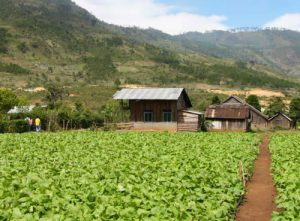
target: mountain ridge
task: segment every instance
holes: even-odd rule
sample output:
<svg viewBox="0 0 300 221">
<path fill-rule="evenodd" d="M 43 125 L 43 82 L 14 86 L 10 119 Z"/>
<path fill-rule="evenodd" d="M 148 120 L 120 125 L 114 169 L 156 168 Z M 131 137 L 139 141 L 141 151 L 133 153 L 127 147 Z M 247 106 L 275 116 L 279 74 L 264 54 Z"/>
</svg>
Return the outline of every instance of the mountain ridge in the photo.
<svg viewBox="0 0 300 221">
<path fill-rule="evenodd" d="M 173 86 L 185 84 L 192 82 L 240 88 L 249 87 L 261 87 L 287 90 L 291 88 L 298 88 L 298 82 L 279 73 L 280 69 L 273 69 L 258 62 L 251 63 L 247 60 L 233 60 L 234 56 L 221 56 L 212 50 L 220 49 L 208 40 L 201 44 L 189 35 L 177 36 L 171 36 L 155 29 L 144 30 L 137 28 L 127 28 L 108 24 L 97 19 L 86 10 L 79 7 L 73 2 L 69 0 L 24 0 L 20 1 L 14 0 L 0 0 L 0 59 L 1 85 L 14 88 L 27 88 L 39 86 L 52 82 L 70 87 L 95 84 L 112 86 L 125 83 L 159 86 Z M 212 46 L 210 53 L 205 50 Z M 238 52 L 233 54 L 239 56 Z"/>
</svg>

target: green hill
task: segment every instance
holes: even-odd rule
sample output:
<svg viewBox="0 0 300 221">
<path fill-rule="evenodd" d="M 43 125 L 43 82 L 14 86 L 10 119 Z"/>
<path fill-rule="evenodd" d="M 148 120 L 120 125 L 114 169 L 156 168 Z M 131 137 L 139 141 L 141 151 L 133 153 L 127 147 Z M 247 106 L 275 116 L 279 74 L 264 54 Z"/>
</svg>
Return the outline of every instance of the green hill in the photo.
<svg viewBox="0 0 300 221">
<path fill-rule="evenodd" d="M 135 28 L 124 28 L 107 24 L 99 20 L 69 0 L 0 0 L 0 86 L 9 87 L 15 89 L 20 88 L 22 93 L 24 89 L 42 86 L 50 82 L 61 84 L 68 87 L 73 95 L 73 100 L 90 101 L 100 100 L 101 104 L 113 93 L 115 84 L 137 84 L 157 86 L 173 86 L 194 83 L 202 83 L 240 88 L 249 87 L 261 87 L 288 90 L 292 88 L 298 88 L 299 84 L 286 78 L 277 71 L 261 65 L 264 62 L 250 63 L 236 62 L 234 58 L 242 58 L 240 50 L 234 51 L 231 46 L 226 48 L 210 41 L 211 37 L 204 39 L 201 34 L 189 34 L 174 37 L 152 29 L 146 30 Z M 30 94 L 32 100 L 40 100 L 39 96 Z M 214 52 L 224 48 L 224 54 Z M 226 55 L 228 49 L 233 53 Z M 290 38 L 297 42 L 297 37 Z M 231 44 L 237 41 L 232 39 Z M 92 93 L 96 94 L 93 99 Z"/>
<path fill-rule="evenodd" d="M 300 76 L 300 33 L 295 31 L 283 30 L 274 30 L 239 31 L 233 32 L 217 31 L 203 34 L 199 33 L 189 33 L 175 37 L 185 47 L 191 50 L 200 52 L 219 57 L 238 59 L 247 62 L 253 62 L 270 66 L 281 71 L 286 74 Z"/>
</svg>

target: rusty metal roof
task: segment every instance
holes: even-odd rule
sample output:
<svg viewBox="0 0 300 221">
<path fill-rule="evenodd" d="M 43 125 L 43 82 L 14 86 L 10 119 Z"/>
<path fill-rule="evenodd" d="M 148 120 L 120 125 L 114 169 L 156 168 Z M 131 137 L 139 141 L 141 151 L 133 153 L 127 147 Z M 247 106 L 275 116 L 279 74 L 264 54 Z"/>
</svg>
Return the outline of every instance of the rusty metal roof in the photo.
<svg viewBox="0 0 300 221">
<path fill-rule="evenodd" d="M 239 105 L 235 104 L 231 105 L 227 104 L 226 105 L 222 104 L 223 105 L 213 105 L 208 108 L 207 109 L 205 113 L 205 117 L 211 119 L 248 119 L 250 115 L 250 109 L 248 105 Z"/>
<path fill-rule="evenodd" d="M 235 95 L 232 95 L 228 97 L 222 104 L 228 104 L 226 105 L 230 104 L 229 105 L 233 103 L 229 103 L 229 100 L 232 98 L 239 102 L 241 104 L 243 104 L 248 105 L 251 110 L 255 112 L 259 115 L 267 120 L 268 120 L 268 117 L 265 115 L 260 111 L 251 105 L 249 104 L 245 101 L 239 97 Z"/>
</svg>

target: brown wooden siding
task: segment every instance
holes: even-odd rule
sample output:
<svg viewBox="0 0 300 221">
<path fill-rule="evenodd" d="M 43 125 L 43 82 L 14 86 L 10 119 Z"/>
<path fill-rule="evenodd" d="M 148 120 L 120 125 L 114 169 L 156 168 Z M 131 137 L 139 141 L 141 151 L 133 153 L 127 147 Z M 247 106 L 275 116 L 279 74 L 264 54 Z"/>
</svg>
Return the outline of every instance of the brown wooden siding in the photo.
<svg viewBox="0 0 300 221">
<path fill-rule="evenodd" d="M 181 110 L 178 114 L 178 118 L 177 131 L 199 131 L 200 129 L 201 119 L 201 115 L 196 114 L 182 111 Z"/>
<path fill-rule="evenodd" d="M 251 111 L 251 125 L 253 129 L 257 128 L 258 129 L 266 129 L 268 126 L 268 120 L 259 114 L 252 110 Z"/>
<path fill-rule="evenodd" d="M 177 102 L 177 111 L 182 110 L 183 110 L 187 109 L 185 100 L 183 95 L 182 93 Z"/>
<path fill-rule="evenodd" d="M 288 119 L 281 115 L 277 115 L 279 116 L 275 116 L 271 121 L 270 119 L 269 126 L 270 128 L 274 128 L 278 127 L 279 128 L 283 128 L 287 129 L 291 128 L 291 123 Z"/>
<path fill-rule="evenodd" d="M 177 114 L 178 110 L 181 110 L 186 109 L 186 103 L 182 94 L 179 98 L 178 100 L 130 100 L 129 103 L 131 114 L 131 121 L 136 122 L 144 122 L 144 112 L 149 111 L 149 112 L 153 112 L 153 122 L 163 122 L 163 112 L 167 111 L 171 111 L 172 113 L 172 122 L 177 122 Z"/>
<path fill-rule="evenodd" d="M 149 111 L 149 112 L 153 112 L 153 122 L 163 122 L 163 112 L 166 111 L 171 111 L 172 113 L 172 121 L 177 121 L 177 101 L 160 101 L 143 100 L 139 101 L 130 101 L 131 117 L 131 121 L 136 122 L 144 122 L 144 112 Z"/>
</svg>

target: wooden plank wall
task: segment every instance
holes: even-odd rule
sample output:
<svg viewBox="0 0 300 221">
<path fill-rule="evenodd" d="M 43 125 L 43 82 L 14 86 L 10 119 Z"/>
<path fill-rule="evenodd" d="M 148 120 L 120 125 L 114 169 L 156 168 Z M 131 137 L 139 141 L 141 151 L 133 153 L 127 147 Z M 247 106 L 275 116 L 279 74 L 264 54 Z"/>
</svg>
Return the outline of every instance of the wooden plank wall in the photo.
<svg viewBox="0 0 300 221">
<path fill-rule="evenodd" d="M 177 101 L 165 101 L 153 100 L 155 101 L 149 100 L 142 100 L 140 101 L 130 101 L 131 117 L 131 121 L 136 122 L 144 122 L 144 113 L 145 111 L 149 111 L 153 112 L 153 122 L 163 122 L 163 112 L 166 111 L 172 111 L 172 121 L 175 122 L 177 121 Z"/>
<path fill-rule="evenodd" d="M 252 118 L 251 127 L 254 129 L 266 129 L 268 126 L 268 120 L 263 117 L 257 113 L 255 111 L 251 110 L 251 120 Z"/>
<path fill-rule="evenodd" d="M 201 116 L 196 114 L 191 113 L 182 111 L 181 110 L 178 114 L 178 120 L 177 127 L 177 131 L 189 131 L 193 132 L 198 131 L 200 130 Z"/>
<path fill-rule="evenodd" d="M 279 115 L 275 117 L 269 122 L 269 127 L 272 128 L 276 128 L 276 127 L 280 128 L 284 128 L 287 129 L 291 128 L 291 122 L 287 119 L 281 115 Z"/>
</svg>

